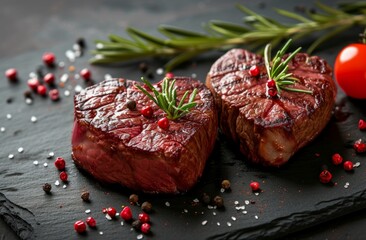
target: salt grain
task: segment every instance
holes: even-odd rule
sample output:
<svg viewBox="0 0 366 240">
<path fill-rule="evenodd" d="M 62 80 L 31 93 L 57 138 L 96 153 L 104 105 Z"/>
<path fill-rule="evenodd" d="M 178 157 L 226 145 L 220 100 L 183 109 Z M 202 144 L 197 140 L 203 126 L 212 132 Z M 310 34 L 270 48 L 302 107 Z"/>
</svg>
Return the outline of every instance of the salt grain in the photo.
<svg viewBox="0 0 366 240">
<path fill-rule="evenodd" d="M 59 186 L 60 184 L 59 180 L 56 180 L 55 183 L 56 186 Z"/>
<path fill-rule="evenodd" d="M 139 239 L 143 239 L 144 235 L 143 237 L 143 234 L 139 234 L 139 236 L 138 234 L 136 238 Z"/>
<path fill-rule="evenodd" d="M 111 221 L 112 219 L 110 215 L 108 214 L 105 215 L 105 216 L 107 220 Z"/>
<path fill-rule="evenodd" d="M 48 163 L 44 163 L 43 165 L 44 167 L 48 167 Z"/>
<path fill-rule="evenodd" d="M 216 212 L 213 212 L 213 215 L 216 216 Z"/>
<path fill-rule="evenodd" d="M 74 76 L 75 80 L 81 79 L 80 78 L 80 74 L 75 74 Z"/>
<path fill-rule="evenodd" d="M 360 162 L 357 162 L 352 166 L 356 168 L 360 166 L 361 165 Z"/>
<path fill-rule="evenodd" d="M 250 201 L 249 200 L 245 200 L 245 204 L 248 205 L 250 204 Z"/>
<path fill-rule="evenodd" d="M 184 209 L 184 213 L 188 213 L 188 210 L 186 209 Z"/>
<path fill-rule="evenodd" d="M 253 193 L 257 196 L 259 195 L 259 192 L 257 192 Z"/>
<path fill-rule="evenodd" d="M 247 211 L 242 211 L 243 214 L 247 214 Z"/>
<path fill-rule="evenodd" d="M 67 185 L 65 183 L 63 186 L 63 189 L 66 189 L 67 187 Z"/>
<path fill-rule="evenodd" d="M 221 193 L 224 193 L 225 191 L 224 187 L 223 189 L 222 187 L 220 190 Z"/>
<path fill-rule="evenodd" d="M 165 205 L 168 207 L 170 207 L 170 203 L 169 202 L 165 202 Z"/>
<path fill-rule="evenodd" d="M 85 211 L 86 215 L 87 214 L 91 213 L 91 211 L 92 210 L 88 209 L 86 210 Z"/>
<path fill-rule="evenodd" d="M 18 150 L 19 153 L 23 153 L 24 150 L 23 147 L 19 147 Z"/>
<path fill-rule="evenodd" d="M 101 235 L 103 235 L 103 232 L 101 231 L 98 233 Z"/>
<path fill-rule="evenodd" d="M 62 68 L 66 65 L 65 64 L 62 60 L 61 63 L 60 61 L 58 65 L 61 69 Z"/>
<path fill-rule="evenodd" d="M 122 220 L 121 222 L 121 226 L 124 226 L 124 222 Z"/>
<path fill-rule="evenodd" d="M 37 122 L 37 117 L 33 116 L 32 116 L 30 120 L 30 121 L 34 123 Z"/>
<path fill-rule="evenodd" d="M 74 62 L 75 60 L 75 55 L 73 51 L 72 50 L 68 50 L 65 52 L 65 56 L 67 57 L 70 62 Z"/>
<path fill-rule="evenodd" d="M 243 205 L 241 206 L 234 207 L 237 209 L 235 210 L 241 211 L 239 210 L 244 210 L 245 208 L 245 206 Z"/>
<path fill-rule="evenodd" d="M 209 221 L 205 220 L 201 222 L 203 223 L 202 224 L 203 226 L 207 224 L 207 222 Z"/>
<path fill-rule="evenodd" d="M 6 117 L 7 119 L 11 119 L 12 117 L 12 115 L 11 114 L 7 114 Z"/>
<path fill-rule="evenodd" d="M 14 157 L 14 155 L 13 154 L 9 154 L 8 157 L 9 159 L 13 159 Z"/>
<path fill-rule="evenodd" d="M 51 152 L 49 153 L 47 158 L 50 159 L 54 157 L 54 152 Z"/>
<path fill-rule="evenodd" d="M 192 73 L 191 76 L 192 78 L 196 78 L 197 76 L 197 74 L 196 73 Z"/>
<path fill-rule="evenodd" d="M 39 163 L 36 159 L 34 162 L 33 160 L 33 164 L 37 166 Z"/>
<path fill-rule="evenodd" d="M 66 73 L 65 73 L 61 76 L 60 80 L 61 82 L 66 83 L 68 81 L 69 75 Z"/>
<path fill-rule="evenodd" d="M 344 188 L 348 188 L 349 186 L 349 182 L 346 182 L 344 186 Z"/>
<path fill-rule="evenodd" d="M 258 216 L 257 215 L 253 216 L 256 218 L 254 219 L 258 219 Z"/>
<path fill-rule="evenodd" d="M 76 93 L 80 93 L 83 89 L 80 85 L 76 85 L 74 89 L 74 90 Z"/>
<path fill-rule="evenodd" d="M 29 105 L 33 103 L 33 100 L 30 98 L 26 98 L 25 101 L 25 103 Z"/>
<path fill-rule="evenodd" d="M 33 72 L 30 72 L 29 74 L 29 78 L 37 78 L 37 74 Z"/>
<path fill-rule="evenodd" d="M 233 225 L 229 222 L 227 222 L 227 226 L 231 227 L 229 226 Z"/>
<path fill-rule="evenodd" d="M 199 199 L 196 198 L 194 199 L 193 200 L 194 203 L 199 203 Z"/>
<path fill-rule="evenodd" d="M 70 91 L 69 90 L 65 90 L 64 92 L 64 96 L 67 96 L 65 97 L 70 96 Z"/>
<path fill-rule="evenodd" d="M 221 225 L 220 222 L 217 222 L 217 226 L 220 226 Z"/>
<path fill-rule="evenodd" d="M 162 68 L 158 68 L 156 71 L 156 74 L 161 75 L 163 74 L 164 70 Z"/>
<path fill-rule="evenodd" d="M 239 201 L 235 201 L 234 204 L 237 205 L 239 204 Z"/>
<path fill-rule="evenodd" d="M 208 210 L 209 209 L 213 209 L 214 207 L 211 205 L 207 205 Z"/>
<path fill-rule="evenodd" d="M 234 221 L 236 221 L 236 217 L 232 216 L 231 219 Z"/>
<path fill-rule="evenodd" d="M 104 76 L 105 80 L 109 80 L 113 78 L 112 77 L 110 74 L 105 74 Z"/>
<path fill-rule="evenodd" d="M 5 130 L 5 127 L 1 127 L 0 130 L 1 132 L 5 132 L 6 128 Z"/>
<path fill-rule="evenodd" d="M 115 217 L 116 215 L 117 217 L 121 214 L 117 213 L 116 213 Z"/>
</svg>

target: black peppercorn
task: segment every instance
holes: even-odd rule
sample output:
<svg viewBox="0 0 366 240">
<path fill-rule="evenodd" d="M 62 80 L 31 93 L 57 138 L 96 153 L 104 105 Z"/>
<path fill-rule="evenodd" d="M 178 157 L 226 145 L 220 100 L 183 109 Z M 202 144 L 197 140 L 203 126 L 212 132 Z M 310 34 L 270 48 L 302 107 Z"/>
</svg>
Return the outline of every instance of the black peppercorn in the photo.
<svg viewBox="0 0 366 240">
<path fill-rule="evenodd" d="M 29 98 L 32 99 L 32 92 L 28 90 L 24 92 L 24 96 L 25 98 Z"/>
<path fill-rule="evenodd" d="M 202 198 L 202 202 L 207 205 L 210 204 L 211 200 L 211 198 L 208 194 L 204 193 L 203 192 Z"/>
<path fill-rule="evenodd" d="M 84 39 L 85 38 L 78 38 L 76 41 L 76 43 L 81 47 L 79 48 L 84 49 L 86 47 L 86 43 Z"/>
<path fill-rule="evenodd" d="M 129 201 L 131 205 L 133 205 L 137 204 L 139 199 L 138 195 L 134 194 L 131 194 L 129 198 Z"/>
<path fill-rule="evenodd" d="M 141 210 L 143 210 L 145 212 L 151 212 L 152 210 L 152 204 L 149 202 L 145 201 L 141 206 Z"/>
<path fill-rule="evenodd" d="M 140 230 L 142 223 L 140 220 L 136 220 L 132 222 L 132 227 L 136 230 Z"/>
<path fill-rule="evenodd" d="M 142 73 L 146 73 L 148 69 L 148 65 L 144 62 L 143 62 L 139 64 L 139 68 Z"/>
<path fill-rule="evenodd" d="M 90 199 L 90 193 L 88 191 L 84 191 L 81 195 L 81 199 L 86 202 L 88 202 Z"/>
<path fill-rule="evenodd" d="M 132 111 L 136 109 L 136 102 L 133 100 L 128 100 L 126 106 L 127 104 L 127 108 Z"/>
<path fill-rule="evenodd" d="M 44 193 L 45 191 L 47 194 L 51 192 L 52 187 L 51 184 L 47 183 L 46 182 L 43 186 Z"/>
<path fill-rule="evenodd" d="M 216 196 L 213 201 L 214 201 L 214 206 L 215 204 L 218 208 L 222 208 L 224 205 L 224 201 L 222 197 L 220 196 Z"/>
</svg>

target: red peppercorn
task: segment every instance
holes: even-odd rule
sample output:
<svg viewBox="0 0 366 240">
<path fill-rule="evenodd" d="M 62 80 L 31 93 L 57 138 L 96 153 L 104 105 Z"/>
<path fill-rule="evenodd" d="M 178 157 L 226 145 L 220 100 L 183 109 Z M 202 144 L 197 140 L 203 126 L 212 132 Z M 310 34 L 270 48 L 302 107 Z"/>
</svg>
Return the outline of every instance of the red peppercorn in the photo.
<svg viewBox="0 0 366 240">
<path fill-rule="evenodd" d="M 319 178 L 320 182 L 325 183 L 329 183 L 332 179 L 332 175 L 328 170 L 324 170 L 320 173 Z"/>
<path fill-rule="evenodd" d="M 153 114 L 153 110 L 151 106 L 145 106 L 145 107 L 141 109 L 141 113 L 144 117 L 149 118 L 151 118 Z"/>
<path fill-rule="evenodd" d="M 260 72 L 259 67 L 256 65 L 252 65 L 254 66 L 251 66 L 249 70 L 249 74 L 254 77 L 258 76 Z"/>
<path fill-rule="evenodd" d="M 360 139 L 356 141 L 355 142 L 353 146 L 356 152 L 358 153 L 362 153 L 366 152 L 366 144 Z"/>
<path fill-rule="evenodd" d="M 13 81 L 17 79 L 17 70 L 13 68 L 9 68 L 11 69 L 6 70 L 5 75 L 9 80 Z"/>
<path fill-rule="evenodd" d="M 53 73 L 47 73 L 44 77 L 43 79 L 45 83 L 49 84 L 53 84 L 55 80 L 55 77 Z"/>
<path fill-rule="evenodd" d="M 45 96 L 47 92 L 47 88 L 43 85 L 39 85 L 37 88 L 37 93 L 42 96 Z"/>
<path fill-rule="evenodd" d="M 358 128 L 361 130 L 366 130 L 366 121 L 362 119 L 360 119 L 358 123 Z"/>
<path fill-rule="evenodd" d="M 89 69 L 85 68 L 80 71 L 80 75 L 82 76 L 84 80 L 90 80 L 91 76 L 91 71 Z"/>
<path fill-rule="evenodd" d="M 74 224 L 74 228 L 77 233 L 84 233 L 86 230 L 86 225 L 83 221 L 79 220 L 78 222 L 77 220 Z"/>
<path fill-rule="evenodd" d="M 270 88 L 270 90 L 269 88 L 267 92 L 268 96 L 273 97 L 275 97 L 277 94 L 277 90 L 272 88 Z"/>
<path fill-rule="evenodd" d="M 30 89 L 35 90 L 33 91 L 37 91 L 37 89 L 40 83 L 39 82 L 37 78 L 32 78 L 30 79 L 29 79 L 27 83 Z"/>
<path fill-rule="evenodd" d="M 353 163 L 350 161 L 345 161 L 343 165 L 343 168 L 347 171 L 352 171 L 353 169 Z"/>
<path fill-rule="evenodd" d="M 165 74 L 165 77 L 169 79 L 173 79 L 175 77 L 173 73 L 171 72 L 169 72 Z"/>
<path fill-rule="evenodd" d="M 59 175 L 60 179 L 64 182 L 66 182 L 68 179 L 68 174 L 64 171 L 62 171 Z"/>
<path fill-rule="evenodd" d="M 343 161 L 343 159 L 341 155 L 337 153 L 336 153 L 334 154 L 333 154 L 332 158 L 332 162 L 334 165 L 338 165 L 342 163 Z"/>
<path fill-rule="evenodd" d="M 252 182 L 251 181 L 250 186 L 253 192 L 254 191 L 258 191 L 260 188 L 260 184 L 257 182 Z"/>
<path fill-rule="evenodd" d="M 130 207 L 126 206 L 127 207 L 124 207 L 120 213 L 121 218 L 125 220 L 126 221 L 128 221 L 132 219 L 132 213 Z"/>
<path fill-rule="evenodd" d="M 54 163 L 55 167 L 59 170 L 64 170 L 65 168 L 66 163 L 64 159 L 61 157 L 57 157 Z"/>
<path fill-rule="evenodd" d="M 145 234 L 148 234 L 150 232 L 151 226 L 149 223 L 143 223 L 141 226 L 141 232 Z"/>
<path fill-rule="evenodd" d="M 53 89 L 49 91 L 49 96 L 51 100 L 55 101 L 59 100 L 59 91 L 57 89 Z"/>
<path fill-rule="evenodd" d="M 96 226 L 96 220 L 92 217 L 88 217 L 86 220 L 87 225 L 90 227 L 95 228 Z"/>
<path fill-rule="evenodd" d="M 143 212 L 139 214 L 138 218 L 142 223 L 146 223 L 150 222 L 150 218 L 148 214 L 144 212 Z"/>
<path fill-rule="evenodd" d="M 115 217 L 117 212 L 115 208 L 111 207 L 110 207 L 108 208 L 107 209 L 107 214 L 112 218 L 114 218 Z"/>
<path fill-rule="evenodd" d="M 55 56 L 54 54 L 50 52 L 47 52 L 43 54 L 42 59 L 44 63 L 48 66 L 53 66 L 55 61 Z"/>
<path fill-rule="evenodd" d="M 169 119 L 166 117 L 161 118 L 158 122 L 158 125 L 161 129 L 166 130 L 169 128 Z"/>
<path fill-rule="evenodd" d="M 273 79 L 269 79 L 267 82 L 267 87 L 270 88 L 275 88 L 276 84 L 274 80 Z"/>
</svg>

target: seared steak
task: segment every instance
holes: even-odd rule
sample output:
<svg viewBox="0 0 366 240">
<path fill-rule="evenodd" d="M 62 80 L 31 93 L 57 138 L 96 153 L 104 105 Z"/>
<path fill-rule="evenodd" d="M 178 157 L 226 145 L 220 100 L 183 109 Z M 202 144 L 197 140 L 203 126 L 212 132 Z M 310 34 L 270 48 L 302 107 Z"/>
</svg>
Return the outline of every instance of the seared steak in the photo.
<svg viewBox="0 0 366 240">
<path fill-rule="evenodd" d="M 130 80 L 120 79 L 108 80 L 87 88 L 75 97 L 74 125 L 72 139 L 72 156 L 76 165 L 87 171 L 98 180 L 109 183 L 117 183 L 134 190 L 157 193 L 174 193 L 186 191 L 194 185 L 202 173 L 206 162 L 214 146 L 218 128 L 217 115 L 212 94 L 206 86 L 198 81 L 183 77 L 176 77 L 177 97 L 179 101 L 185 91 L 192 91 L 196 87 L 198 91 L 195 100 L 198 104 L 188 114 L 177 120 L 170 121 L 170 126 L 168 130 L 160 129 L 157 123 L 159 119 L 165 116 L 164 112 L 135 86 L 136 82 Z M 151 118 L 147 118 L 141 115 L 140 110 L 149 104 L 155 112 Z M 136 110 L 129 110 L 126 105 L 128 100 L 136 101 Z M 161 82 L 153 86 L 159 89 Z"/>
<path fill-rule="evenodd" d="M 220 127 L 223 133 L 239 145 L 241 152 L 253 162 L 269 166 L 279 166 L 287 162 L 296 151 L 307 144 L 319 134 L 326 125 L 330 118 L 336 95 L 336 87 L 332 77 L 332 70 L 325 60 L 315 56 L 309 56 L 304 53 L 298 53 L 289 63 L 289 73 L 300 80 L 291 87 L 302 89 L 312 90 L 314 94 L 291 92 L 283 90 L 279 97 L 272 98 L 266 97 L 266 83 L 268 78 L 262 57 L 242 49 L 233 49 L 225 54 L 214 63 L 206 79 L 206 84 L 213 92 L 218 110 Z M 252 77 L 249 73 L 249 68 L 256 64 L 260 70 L 260 76 Z"/>
</svg>

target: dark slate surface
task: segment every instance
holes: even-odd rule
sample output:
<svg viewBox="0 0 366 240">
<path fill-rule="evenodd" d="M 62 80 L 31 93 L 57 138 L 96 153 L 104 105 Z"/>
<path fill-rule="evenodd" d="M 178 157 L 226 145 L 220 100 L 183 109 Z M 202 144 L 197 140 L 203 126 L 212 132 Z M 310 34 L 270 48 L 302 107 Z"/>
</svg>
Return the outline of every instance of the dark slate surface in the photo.
<svg viewBox="0 0 366 240">
<path fill-rule="evenodd" d="M 17 67 L 20 78 L 18 84 L 10 84 L 2 75 L 0 83 L 0 126 L 6 129 L 0 133 L 0 239 L 14 239 L 14 234 L 8 231 L 10 227 L 22 239 L 135 239 L 138 235 L 128 223 L 121 226 L 120 219 L 108 221 L 101 212 L 101 208 L 112 206 L 119 210 L 127 201 L 130 191 L 116 186 L 104 186 L 73 166 L 70 155 L 70 141 L 73 116 L 73 99 L 63 95 L 65 90 L 73 91 L 76 84 L 85 87 L 84 81 L 70 79 L 61 91 L 61 102 L 52 102 L 47 98 L 35 96 L 32 105 L 25 104 L 23 94 L 29 74 L 41 63 L 40 59 L 43 52 L 54 51 L 59 61 L 66 61 L 65 69 L 54 69 L 58 79 L 63 72 L 68 72 L 67 66 L 72 65 L 65 58 L 64 52 L 71 47 L 77 37 L 84 36 L 91 47 L 92 39 L 105 37 L 110 32 L 122 32 L 121 27 L 133 25 L 152 33 L 156 24 L 165 23 L 198 29 L 201 22 L 214 18 L 236 21 L 240 21 L 242 15 L 233 6 L 233 2 L 213 1 L 171 3 L 171 1 L 133 1 L 129 3 L 89 1 L 75 3 L 71 1 L 56 2 L 40 1 L 25 3 L 14 1 L 2 1 L 0 21 L 10 23 L 1 27 L 7 34 L 1 44 L 0 73 L 11 67 Z M 201 180 L 194 189 L 185 195 L 173 196 L 155 196 L 140 194 L 140 199 L 152 201 L 154 211 L 151 215 L 152 223 L 152 234 L 143 238 L 152 239 L 223 239 L 292 238 L 358 238 L 365 233 L 361 216 L 365 216 L 366 198 L 364 155 L 356 155 L 351 147 L 353 141 L 366 136 L 356 128 L 358 119 L 366 117 L 365 101 L 358 101 L 347 98 L 341 91 L 336 101 L 340 109 L 317 139 L 293 157 L 290 163 L 279 169 L 265 169 L 245 163 L 244 157 L 220 135 Z M 94 82 L 101 81 L 107 72 L 115 77 L 121 76 L 137 80 L 141 75 L 135 62 L 113 67 L 88 66 L 87 59 L 91 56 L 87 55 L 73 63 L 77 71 L 87 66 L 92 70 Z M 215 58 L 210 56 L 188 64 L 175 72 L 178 76 L 196 74 L 202 81 Z M 66 188 L 54 185 L 59 173 L 53 166 L 54 159 L 46 159 L 50 151 L 66 159 L 69 182 Z M 330 156 L 336 151 L 355 162 L 360 162 L 361 166 L 351 173 L 345 172 L 342 168 L 330 165 Z M 203 192 L 224 197 L 225 209 L 213 210 L 194 202 Z M 73 230 L 73 222 L 90 216 L 96 217 L 98 229 L 89 229 L 85 235 L 77 235 Z M 345 44 L 353 40 L 345 34 L 341 40 L 334 41 L 334 45 L 317 53 L 333 64 L 336 53 Z M 336 186 L 329 186 L 319 183 L 318 175 L 323 164 L 328 164 L 335 178 Z M 266 14 L 271 14 L 270 6 L 293 8 L 278 1 L 265 1 L 265 5 L 247 2 L 248 6 Z M 248 185 L 252 181 L 260 181 L 263 191 L 258 197 L 251 192 Z M 228 178 L 232 184 L 232 191 L 220 193 L 220 181 Z M 52 195 L 46 195 L 41 188 L 46 181 L 53 184 Z M 86 190 L 91 193 L 91 203 L 81 202 L 80 194 Z M 163 64 L 159 60 L 148 62 L 153 72 Z M 247 215 L 235 209 L 235 200 L 246 207 Z M 135 217 L 139 212 L 138 206 L 131 206 Z M 341 216 L 346 216 L 326 224 L 322 223 Z M 35 124 L 29 120 L 34 115 L 38 120 Z M 19 147 L 25 148 L 23 154 L 17 151 Z M 8 154 L 15 154 L 14 159 L 9 159 Z M 91 209 L 90 215 L 85 213 L 85 209 Z M 357 29 L 347 35 L 356 35 Z M 5 118 L 8 113 L 12 115 L 11 119 Z M 155 74 L 154 81 L 161 77 Z M 34 165 L 33 161 L 38 161 L 39 165 Z M 347 181 L 350 187 L 344 188 Z M 300 233 L 293 233 L 308 228 Z M 342 222 L 350 222 L 347 226 Z M 244 204 L 249 199 L 249 205 Z"/>
</svg>

